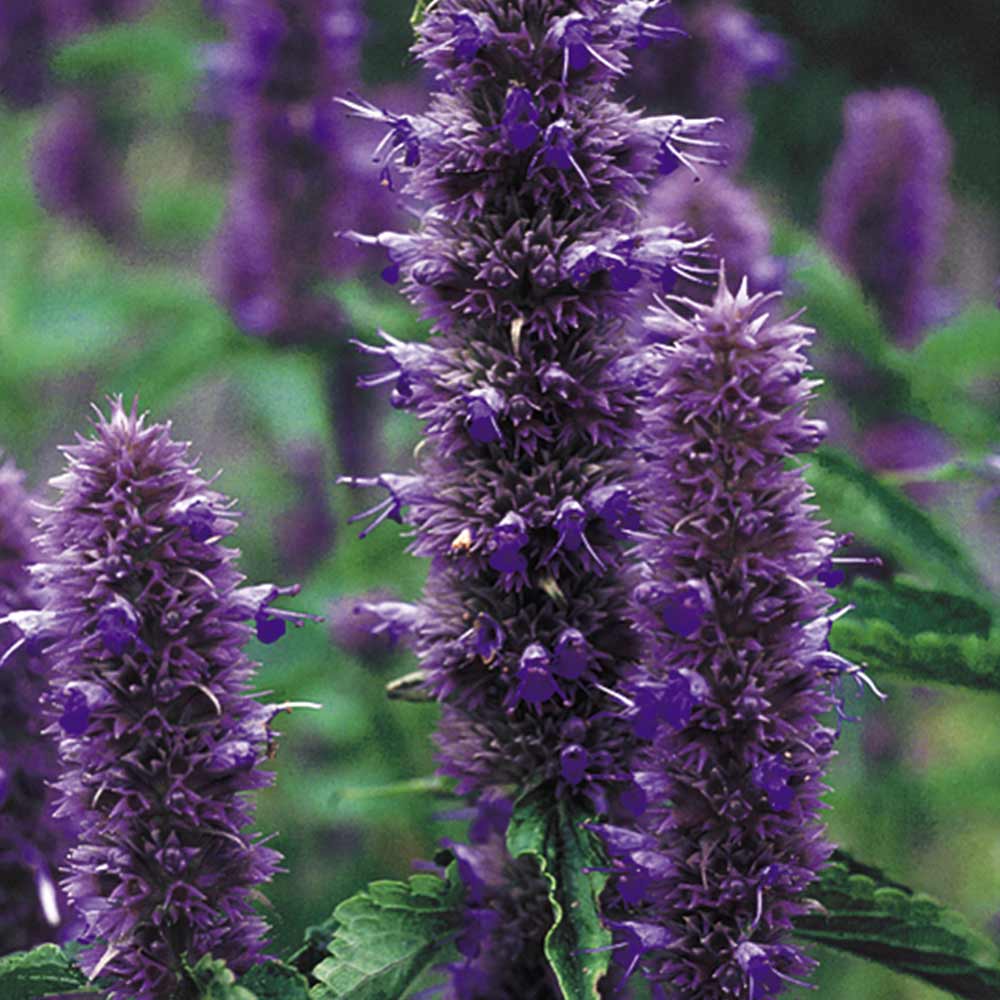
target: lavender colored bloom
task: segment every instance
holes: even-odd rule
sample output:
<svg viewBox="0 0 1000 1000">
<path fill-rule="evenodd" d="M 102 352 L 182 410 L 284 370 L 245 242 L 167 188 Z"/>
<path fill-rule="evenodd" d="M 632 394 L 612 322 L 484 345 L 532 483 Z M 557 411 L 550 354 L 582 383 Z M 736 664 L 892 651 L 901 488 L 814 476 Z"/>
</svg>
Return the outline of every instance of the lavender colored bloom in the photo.
<svg viewBox="0 0 1000 1000">
<path fill-rule="evenodd" d="M 787 45 L 781 37 L 764 30 L 752 15 L 733 2 L 693 2 L 660 7 L 649 19 L 660 31 L 662 44 L 651 44 L 636 56 L 636 69 L 629 81 L 630 89 L 648 106 L 657 110 L 665 105 L 671 110 L 694 116 L 720 116 L 725 122 L 719 134 L 726 146 L 728 162 L 732 165 L 743 163 L 752 140 L 752 122 L 745 103 L 753 86 L 782 79 L 791 67 Z"/>
<path fill-rule="evenodd" d="M 699 237 L 712 237 L 712 253 L 724 262 L 732 290 L 747 276 L 751 290 L 765 292 L 778 290 L 783 282 L 785 269 L 781 260 L 771 255 L 771 228 L 769 220 L 752 191 L 734 182 L 723 171 L 704 171 L 698 184 L 688 174 L 678 173 L 664 179 L 654 188 L 645 210 L 646 220 L 669 226 L 685 224 Z M 675 294 L 705 302 L 711 301 L 715 292 L 714 282 L 682 280 L 675 289 Z"/>
<path fill-rule="evenodd" d="M 73 92 L 63 96 L 49 113 L 36 141 L 32 154 L 32 170 L 37 197 L 48 212 L 78 224 L 90 226 L 109 241 L 122 242 L 132 234 L 135 223 L 132 199 L 125 180 L 122 163 L 107 135 L 95 99 L 83 92 Z"/>
<path fill-rule="evenodd" d="M 935 307 L 934 273 L 940 260 L 950 208 L 948 181 L 952 142 L 934 99 L 913 90 L 902 88 L 852 94 L 844 104 L 844 139 L 824 184 L 821 230 L 823 238 L 843 267 L 854 275 L 879 309 L 892 336 L 903 347 L 916 345 Z"/>
<path fill-rule="evenodd" d="M 222 11 L 232 38 L 227 44 L 227 89 L 232 91 L 233 141 L 236 176 L 223 226 L 208 265 L 217 296 L 247 333 L 292 342 L 314 342 L 328 332 L 337 315 L 318 295 L 315 286 L 321 279 L 344 271 L 357 261 L 332 235 L 358 211 L 357 202 L 366 194 L 342 162 L 348 154 L 330 102 L 356 79 L 363 23 L 356 0 L 344 5 L 325 0 L 304 3 L 287 0 L 254 0 L 228 6 Z"/>
<path fill-rule="evenodd" d="M 28 644 L 14 624 L 0 624 L 0 955 L 63 937 L 66 904 L 56 885 L 56 875 L 68 845 L 69 832 L 65 824 L 52 818 L 52 795 L 47 785 L 59 774 L 55 742 L 42 735 L 41 700 L 46 681 L 45 664 L 37 649 Z M 0 466 L 0 618 L 37 607 L 38 596 L 29 579 L 27 565 L 35 553 L 29 541 L 31 526 L 23 477 L 8 460 Z"/>
<path fill-rule="evenodd" d="M 835 705 L 830 683 L 857 670 L 827 649 L 829 593 L 819 577 L 829 566 L 836 539 L 813 516 L 809 488 L 787 459 L 816 446 L 823 429 L 804 415 L 813 388 L 804 351 L 811 330 L 775 316 L 775 296 L 749 295 L 745 284 L 733 295 L 723 281 L 712 304 L 685 303 L 685 316 L 664 310 L 656 321 L 673 327 L 672 346 L 652 348 L 648 421 L 641 440 L 644 532 L 638 548 L 643 578 L 636 591 L 636 620 L 644 642 L 643 666 L 634 676 L 631 717 L 648 744 L 633 764 L 649 803 L 635 828 L 599 827 L 614 863 L 621 916 L 613 923 L 629 964 L 689 1000 L 774 997 L 811 970 L 814 962 L 786 941 L 793 917 L 805 911 L 800 893 L 814 879 L 831 851 L 818 820 L 823 773 L 835 736 L 818 718 Z M 630 923 L 660 929 L 647 943 L 627 928 Z"/>
<path fill-rule="evenodd" d="M 187 445 L 171 441 L 168 425 L 151 425 L 115 398 L 108 418 L 98 412 L 94 436 L 66 449 L 69 470 L 52 481 L 61 494 L 42 522 L 41 559 L 34 570 L 45 591 L 45 604 L 29 631 L 46 639 L 53 680 L 47 708 L 50 734 L 60 740 L 59 814 L 72 818 L 79 831 L 79 845 L 70 852 L 64 888 L 84 920 L 82 967 L 88 974 L 109 976 L 112 1000 L 156 1000 L 194 996 L 182 968 L 209 953 L 241 972 L 260 957 L 265 926 L 252 907 L 258 887 L 275 872 L 278 855 L 247 830 L 255 811 L 247 793 L 271 783 L 263 769 L 275 710 L 247 694 L 254 666 L 241 649 L 251 634 L 250 620 L 264 641 L 273 623 L 303 617 L 268 606 L 283 589 L 267 586 L 244 587 L 234 563 L 237 552 L 222 541 L 236 527 L 231 502 L 210 489 L 186 456 Z M 206 509 L 211 512 L 211 535 L 205 537 Z"/>
<path fill-rule="evenodd" d="M 244 332 L 282 344 L 308 345 L 322 352 L 327 363 L 328 391 L 342 469 L 355 473 L 369 473 L 378 465 L 371 397 L 358 391 L 359 368 L 355 352 L 346 348 L 345 316 L 319 285 L 326 279 L 350 275 L 366 256 L 337 237 L 338 231 L 368 217 L 386 225 L 391 214 L 372 162 L 359 162 L 353 138 L 343 124 L 332 99 L 356 83 L 364 25 L 359 0 L 251 0 L 223 8 L 231 40 L 212 52 L 221 97 L 209 98 L 231 113 L 235 175 L 225 216 L 206 266 L 217 297 Z M 387 175 L 382 186 L 393 185 Z"/>
<path fill-rule="evenodd" d="M 589 3 L 581 10 L 559 0 L 529 0 L 508 12 L 485 0 L 438 0 L 420 26 L 416 51 L 443 84 L 425 115 L 400 115 L 353 96 L 343 102 L 354 115 L 386 128 L 376 152 L 386 166 L 408 177 L 407 191 L 428 205 L 415 233 L 347 234 L 357 242 L 382 246 L 404 292 L 436 326 L 429 344 L 411 345 L 384 336 L 384 346 L 365 348 L 386 366 L 367 381 L 394 385 L 393 401 L 426 421 L 418 475 L 380 478 L 391 495 L 368 515 L 403 519 L 414 528 L 413 552 L 433 560 L 413 635 L 430 691 L 446 705 L 438 738 L 442 772 L 458 779 L 459 794 L 475 794 L 498 784 L 551 783 L 554 795 L 573 797 L 594 813 L 609 814 L 637 787 L 624 766 L 632 726 L 608 715 L 620 680 L 630 671 L 635 649 L 628 617 L 623 540 L 636 526 L 628 452 L 637 392 L 634 377 L 618 365 L 622 327 L 641 286 L 657 287 L 699 267 L 704 244 L 682 226 L 638 228 L 638 201 L 666 164 L 695 168 L 714 159 L 713 122 L 669 115 L 645 119 L 612 98 L 650 4 Z"/>
</svg>

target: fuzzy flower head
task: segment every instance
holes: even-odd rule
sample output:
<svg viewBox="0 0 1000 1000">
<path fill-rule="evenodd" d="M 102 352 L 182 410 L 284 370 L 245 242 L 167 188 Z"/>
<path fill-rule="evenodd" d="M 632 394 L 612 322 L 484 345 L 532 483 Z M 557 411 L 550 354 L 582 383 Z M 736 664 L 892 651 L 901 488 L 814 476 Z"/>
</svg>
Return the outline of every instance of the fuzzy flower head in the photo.
<svg viewBox="0 0 1000 1000">
<path fill-rule="evenodd" d="M 55 742 L 43 736 L 40 703 L 46 684 L 45 663 L 37 646 L 28 642 L 16 622 L 37 607 L 38 596 L 26 569 L 35 552 L 30 540 L 29 502 L 21 474 L 10 461 L 0 464 L 0 708 L 0 954 L 29 948 L 46 941 L 60 939 L 65 925 L 65 903 L 55 883 L 68 841 L 67 825 L 52 818 L 52 795 L 47 786 L 58 774 Z"/>
<path fill-rule="evenodd" d="M 824 239 L 842 266 L 855 276 L 880 311 L 893 338 L 902 346 L 913 346 L 935 314 L 937 295 L 932 283 L 943 250 L 950 207 L 948 183 L 952 143 L 938 107 L 931 97 L 910 89 L 902 88 L 852 94 L 844 104 L 844 139 L 825 182 L 820 228 Z"/>
<path fill-rule="evenodd" d="M 246 793 L 271 783 L 261 767 L 268 753 L 274 710 L 247 694 L 255 666 L 241 650 L 254 631 L 263 643 L 277 640 L 294 614 L 269 607 L 281 590 L 271 586 L 244 587 L 234 563 L 237 552 L 223 543 L 236 525 L 232 502 L 208 487 L 165 425 L 152 425 L 114 399 L 109 416 L 98 413 L 93 436 L 67 448 L 68 470 L 52 481 L 60 496 L 42 522 L 42 557 L 35 570 L 47 598 L 30 631 L 44 641 L 52 669 L 48 732 L 59 740 L 62 765 L 59 812 L 77 823 L 80 844 L 69 855 L 65 890 L 85 921 L 83 967 L 90 976 L 107 975 L 114 1000 L 157 1000 L 190 996 L 184 965 L 211 953 L 239 973 L 260 957 L 265 927 L 252 908 L 257 888 L 275 872 L 278 856 L 248 830 L 254 808 Z"/>
<path fill-rule="evenodd" d="M 670 347 L 653 347 L 642 466 L 644 534 L 638 550 L 643 576 L 634 593 L 635 618 L 645 645 L 642 666 L 634 676 L 627 713 L 647 746 L 634 764 L 649 806 L 634 828 L 600 828 L 614 865 L 621 915 L 613 923 L 629 964 L 690 1000 L 766 1000 L 798 981 L 815 964 L 786 940 L 793 918 L 804 911 L 800 893 L 815 878 L 830 851 L 818 819 L 823 774 L 836 735 L 819 718 L 836 704 L 834 685 L 857 669 L 828 650 L 828 573 L 836 540 L 813 515 L 809 488 L 787 460 L 818 445 L 824 428 L 804 413 L 813 388 L 804 351 L 811 330 L 775 315 L 776 297 L 728 290 L 723 277 L 713 303 L 683 302 L 684 314 L 666 310 L 655 319 L 671 328 Z M 660 928 L 646 943 L 635 927 Z"/>
</svg>

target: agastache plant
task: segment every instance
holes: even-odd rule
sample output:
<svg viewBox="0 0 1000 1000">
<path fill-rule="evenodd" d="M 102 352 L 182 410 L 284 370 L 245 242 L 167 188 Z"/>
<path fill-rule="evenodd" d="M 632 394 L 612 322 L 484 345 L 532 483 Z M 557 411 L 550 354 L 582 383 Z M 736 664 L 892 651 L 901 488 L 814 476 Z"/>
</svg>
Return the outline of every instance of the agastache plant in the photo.
<svg viewBox="0 0 1000 1000">
<path fill-rule="evenodd" d="M 55 884 L 70 837 L 65 824 L 52 818 L 53 798 L 48 784 L 59 774 L 55 742 L 42 734 L 41 699 L 46 687 L 46 664 L 36 648 L 25 641 L 14 621 L 37 607 L 39 596 L 27 571 L 34 552 L 29 502 L 22 475 L 9 460 L 0 464 L 0 618 L 10 619 L 0 626 L 0 954 L 60 939 L 65 926 L 64 902 Z"/>
<path fill-rule="evenodd" d="M 107 976 L 112 1000 L 185 1000 L 196 995 L 184 970 L 208 954 L 241 972 L 261 957 L 265 925 L 252 906 L 260 885 L 274 874 L 279 856 L 247 829 L 255 811 L 247 793 L 270 784 L 271 775 L 261 769 L 271 743 L 271 721 L 281 706 L 266 706 L 248 693 L 255 667 L 242 650 L 254 627 L 261 642 L 274 642 L 299 615 L 269 607 L 273 598 L 296 588 L 244 587 L 234 563 L 238 551 L 223 544 L 237 523 L 232 502 L 208 487 L 166 425 L 150 424 L 115 398 L 107 418 L 98 411 L 93 435 L 66 449 L 68 471 L 52 481 L 60 495 L 41 522 L 41 558 L 33 570 L 46 595 L 42 610 L 16 620 L 26 639 L 44 644 L 53 682 L 47 705 L 50 736 L 58 739 L 62 767 L 57 814 L 70 818 L 78 831 L 79 844 L 70 852 L 64 889 L 84 921 L 82 967 L 91 978 Z"/>
<path fill-rule="evenodd" d="M 844 102 L 844 139 L 825 182 L 820 226 L 823 238 L 841 264 L 854 275 L 879 310 L 893 338 L 903 347 L 913 347 L 936 312 L 934 277 L 944 247 L 950 204 L 948 177 L 951 159 L 951 139 L 933 98 L 908 88 L 855 93 Z"/>
<path fill-rule="evenodd" d="M 405 191 L 426 204 L 416 232 L 347 233 L 358 242 L 380 246 L 388 256 L 383 278 L 401 288 L 435 326 L 428 344 L 404 343 L 385 333 L 383 346 L 367 349 L 388 365 L 366 382 L 392 384 L 392 402 L 425 420 L 418 470 L 352 482 L 387 490 L 363 534 L 387 518 L 413 526 L 412 553 L 431 558 L 430 576 L 411 628 L 428 691 L 445 705 L 437 739 L 441 772 L 457 780 L 458 794 L 480 795 L 500 785 L 549 787 L 553 799 L 571 800 L 591 815 L 636 814 L 642 795 L 627 766 L 632 727 L 612 711 L 636 652 L 629 620 L 623 541 L 637 524 L 628 454 L 636 401 L 634 373 L 620 362 L 635 290 L 644 283 L 668 292 L 680 276 L 699 278 L 708 244 L 681 225 L 640 228 L 639 201 L 655 177 L 714 160 L 713 120 L 642 116 L 612 98 L 615 85 L 627 70 L 629 47 L 656 31 L 642 22 L 656 3 L 440 0 L 425 12 L 414 51 L 442 82 L 426 115 L 399 115 L 353 96 L 343 102 L 353 114 L 386 127 L 376 151 L 388 182 L 407 177 Z M 508 996 L 496 985 L 484 997 Z"/>
<path fill-rule="evenodd" d="M 722 276 L 715 300 L 705 305 L 689 300 L 655 310 L 652 319 L 672 336 L 647 355 L 650 390 L 641 442 L 642 532 L 637 551 L 642 574 L 633 596 L 644 653 L 630 690 L 634 731 L 644 742 L 634 764 L 649 806 L 633 826 L 599 825 L 613 862 L 617 899 L 609 906 L 623 963 L 687 1000 L 764 1000 L 803 980 L 815 963 L 787 939 L 793 918 L 809 910 L 803 895 L 832 851 L 818 819 L 823 776 L 836 734 L 820 717 L 840 704 L 835 687 L 846 675 L 861 683 L 863 674 L 828 648 L 830 587 L 843 578 L 831 555 L 839 541 L 818 519 L 800 468 L 788 462 L 821 442 L 823 425 L 807 418 L 805 408 L 814 388 L 804 351 L 812 330 L 776 315 L 777 296 L 729 291 Z"/>
</svg>

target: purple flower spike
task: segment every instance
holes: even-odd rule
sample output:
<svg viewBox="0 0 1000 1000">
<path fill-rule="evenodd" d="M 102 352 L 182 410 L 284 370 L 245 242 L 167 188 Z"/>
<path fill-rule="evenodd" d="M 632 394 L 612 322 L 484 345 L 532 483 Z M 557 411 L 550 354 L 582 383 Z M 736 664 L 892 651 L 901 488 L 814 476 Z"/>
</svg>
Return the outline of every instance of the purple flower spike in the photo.
<svg viewBox="0 0 1000 1000">
<path fill-rule="evenodd" d="M 934 99 L 916 91 L 902 88 L 852 94 L 844 104 L 844 140 L 825 182 L 820 226 L 823 238 L 843 267 L 853 274 L 880 311 L 894 339 L 905 348 L 916 345 L 933 314 L 933 281 L 943 250 L 951 204 L 948 187 L 952 142 Z"/>
<path fill-rule="evenodd" d="M 746 280 L 734 295 L 722 276 L 712 303 L 684 300 L 677 313 L 664 307 L 652 319 L 672 329 L 671 345 L 650 347 L 646 423 L 640 439 L 643 526 L 637 549 L 642 581 L 634 590 L 636 620 L 646 655 L 625 691 L 632 703 L 626 714 L 646 744 L 628 767 L 648 799 L 632 837 L 615 828 L 599 828 L 617 867 L 621 905 L 610 921 L 629 964 L 677 994 L 705 1000 L 776 996 L 811 970 L 815 963 L 785 939 L 793 917 L 806 910 L 801 895 L 831 853 L 818 818 L 823 775 L 836 734 L 819 719 L 836 705 L 830 682 L 856 669 L 826 649 L 831 599 L 823 582 L 838 540 L 812 517 L 811 493 L 791 457 L 815 446 L 817 432 L 805 412 L 812 390 L 804 352 L 811 330 L 780 316 L 772 295 L 749 295 Z M 629 923 L 659 928 L 660 938 L 636 936 Z"/>
<path fill-rule="evenodd" d="M 22 474 L 8 460 L 0 463 L 0 954 L 27 949 L 47 941 L 61 941 L 66 936 L 65 901 L 54 881 L 54 874 L 62 863 L 73 834 L 71 823 L 53 818 L 53 795 L 50 784 L 60 775 L 55 742 L 45 736 L 38 706 L 47 687 L 48 663 L 42 651 L 48 640 L 32 639 L 31 617 L 38 614 L 40 595 L 31 582 L 27 566 L 37 557 L 31 538 L 34 533 Z M 81 719 L 69 705 L 68 724 L 77 729 Z"/>
<path fill-rule="evenodd" d="M 396 344 L 370 349 L 393 362 L 369 378 L 397 385 L 405 373 L 406 408 L 423 421 L 424 433 L 405 515 L 413 553 L 431 561 L 414 642 L 429 691 L 444 704 L 437 739 L 441 772 L 456 780 L 459 794 L 475 796 L 495 787 L 542 788 L 573 810 L 612 820 L 633 818 L 644 792 L 630 792 L 633 722 L 622 711 L 639 648 L 629 613 L 630 553 L 639 525 L 633 475 L 641 373 L 622 357 L 620 330 L 649 291 L 661 287 L 664 271 L 704 276 L 708 243 L 680 226 L 641 227 L 641 206 L 666 151 L 691 172 L 719 159 L 714 120 L 667 115 L 647 119 L 614 96 L 628 69 L 632 45 L 664 34 L 643 22 L 656 3 L 590 0 L 584 5 L 535 0 L 511 7 L 483 0 L 437 0 L 424 11 L 414 50 L 440 84 L 426 112 L 401 117 L 359 97 L 345 102 L 353 114 L 381 132 L 374 155 L 389 163 L 420 211 L 413 232 L 350 233 L 352 241 L 383 247 L 400 266 L 400 289 L 433 327 L 428 341 L 406 357 Z M 549 981 L 529 967 L 538 949 L 529 948 L 475 1000 L 543 997 Z M 445 989 L 456 993 L 481 980 L 463 965 Z M 484 943 L 472 968 L 496 968 Z M 385 502 L 368 515 L 387 518 L 397 508 Z M 420 152 L 406 164 L 411 141 Z"/>
<path fill-rule="evenodd" d="M 41 557 L 35 569 L 45 597 L 53 688 L 46 707 L 50 734 L 59 739 L 63 773 L 58 783 L 59 812 L 71 818 L 79 830 L 79 845 L 70 852 L 63 887 L 82 920 L 83 970 L 108 978 L 111 1000 L 152 1000 L 185 995 L 185 969 L 209 953 L 240 973 L 261 958 L 265 926 L 253 907 L 253 894 L 275 871 L 279 856 L 246 830 L 255 811 L 247 793 L 268 785 L 272 776 L 264 771 L 274 711 L 247 694 L 255 668 L 242 651 L 254 619 L 263 642 L 299 614 L 269 608 L 270 601 L 297 588 L 242 587 L 233 549 L 222 543 L 235 524 L 230 518 L 214 520 L 211 537 L 195 538 L 201 517 L 183 521 L 199 502 L 212 511 L 229 510 L 230 502 L 210 489 L 165 425 L 152 425 L 114 398 L 109 416 L 97 413 L 93 436 L 67 448 L 68 471 L 53 482 L 61 494 L 42 522 Z"/>
</svg>

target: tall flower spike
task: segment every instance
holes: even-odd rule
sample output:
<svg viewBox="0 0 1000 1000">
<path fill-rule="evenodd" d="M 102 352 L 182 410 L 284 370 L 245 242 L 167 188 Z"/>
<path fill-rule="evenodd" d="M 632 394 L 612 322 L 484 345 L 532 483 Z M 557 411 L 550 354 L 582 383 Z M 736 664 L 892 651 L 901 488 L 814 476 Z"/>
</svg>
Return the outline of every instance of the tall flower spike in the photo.
<svg viewBox="0 0 1000 1000">
<path fill-rule="evenodd" d="M 442 83 L 425 115 L 399 115 L 353 96 L 343 101 L 350 113 L 384 129 L 372 153 L 407 180 L 406 191 L 427 205 L 415 233 L 345 234 L 384 249 L 390 277 L 435 325 L 435 334 L 421 348 L 392 341 L 368 351 L 393 364 L 367 381 L 393 384 L 392 405 L 408 408 L 426 422 L 417 475 L 379 478 L 390 495 L 364 517 L 403 520 L 414 529 L 411 551 L 433 561 L 412 638 L 431 692 L 445 704 L 438 740 L 441 771 L 457 779 L 460 794 L 481 795 L 500 785 L 542 784 L 589 815 L 618 816 L 637 806 L 639 791 L 628 770 L 632 725 L 613 711 L 636 651 L 629 620 L 624 542 L 636 528 L 628 444 L 634 431 L 636 380 L 618 361 L 634 301 L 645 284 L 663 290 L 681 273 L 696 273 L 705 244 L 682 227 L 639 228 L 639 204 L 653 178 L 684 165 L 694 169 L 715 158 L 714 121 L 668 116 L 645 119 L 612 97 L 651 4 L 554 0 L 440 0 L 426 9 L 415 50 Z M 491 983 L 477 998 L 509 998 L 501 983 Z"/>
<path fill-rule="evenodd" d="M 914 346 L 937 311 L 933 278 L 943 250 L 950 205 L 948 182 L 952 142 L 934 99 L 913 90 L 901 88 L 852 94 L 844 104 L 844 139 L 824 186 L 820 229 L 824 239 L 841 264 L 854 275 L 879 309 L 894 339 L 902 346 Z"/>
<path fill-rule="evenodd" d="M 247 792 L 269 785 L 272 776 L 260 769 L 268 752 L 271 721 L 276 711 L 247 694 L 255 666 L 242 651 L 254 622 L 261 641 L 273 641 L 295 615 L 268 607 L 273 598 L 296 588 L 244 587 L 234 563 L 238 551 L 223 544 L 236 524 L 231 502 L 208 487 L 186 455 L 187 445 L 170 440 L 168 425 L 150 425 L 114 398 L 108 418 L 98 412 L 93 436 L 65 449 L 69 468 L 52 482 L 61 495 L 41 523 L 41 558 L 35 569 L 47 599 L 36 629 L 45 635 L 53 680 L 48 704 L 49 732 L 61 741 L 60 813 L 76 821 L 80 843 L 70 854 L 64 887 L 85 923 L 82 939 L 93 946 L 81 957 L 86 973 L 110 977 L 112 1000 L 185 1000 L 194 995 L 182 969 L 208 953 L 240 972 L 260 957 L 265 926 L 252 907 L 257 888 L 274 873 L 279 857 L 247 829 L 255 811 Z"/>
<path fill-rule="evenodd" d="M 356 83 L 365 24 L 359 0 L 246 0 L 223 8 L 230 39 L 212 58 L 224 67 L 217 88 L 223 92 L 221 102 L 231 112 L 234 177 L 223 222 L 206 263 L 214 293 L 244 332 L 283 345 L 307 345 L 323 353 L 326 364 L 326 384 L 342 471 L 354 473 L 372 472 L 379 465 L 372 428 L 377 428 L 370 397 L 358 391 L 359 360 L 348 343 L 344 313 L 321 287 L 323 281 L 352 275 L 365 256 L 337 237 L 337 231 L 373 217 L 386 225 L 393 213 L 378 180 L 376 167 L 359 154 L 333 98 Z"/>
<path fill-rule="evenodd" d="M 838 677 L 859 672 L 827 649 L 829 595 L 823 581 L 837 539 L 818 521 L 800 470 L 786 465 L 789 458 L 817 446 L 824 428 L 804 415 L 813 388 L 804 351 L 811 331 L 791 319 L 775 318 L 776 296 L 728 290 L 723 277 L 712 304 L 683 303 L 684 315 L 665 310 L 656 319 L 672 327 L 671 346 L 651 348 L 648 417 L 641 443 L 644 529 L 638 549 L 643 580 L 635 591 L 636 620 L 644 643 L 643 665 L 630 685 L 631 717 L 639 735 L 650 740 L 633 763 L 649 803 L 636 828 L 601 828 L 615 871 L 621 916 L 613 925 L 630 962 L 686 1000 L 762 1000 L 775 996 L 808 973 L 815 963 L 786 940 L 793 917 L 805 911 L 801 896 L 831 852 L 818 819 L 823 774 L 836 734 L 818 719 L 836 705 L 833 688 Z M 637 937 L 635 926 L 659 928 L 659 936 Z"/>
<path fill-rule="evenodd" d="M 46 683 L 45 661 L 13 622 L 1 623 L 6 616 L 37 608 L 38 594 L 31 585 L 27 567 L 35 552 L 29 541 L 31 524 L 22 476 L 9 461 L 0 465 L 0 955 L 61 938 L 65 925 L 65 905 L 55 883 L 69 841 L 67 825 L 52 818 L 53 797 L 47 785 L 59 774 L 55 741 L 43 736 L 40 704 Z"/>
</svg>

